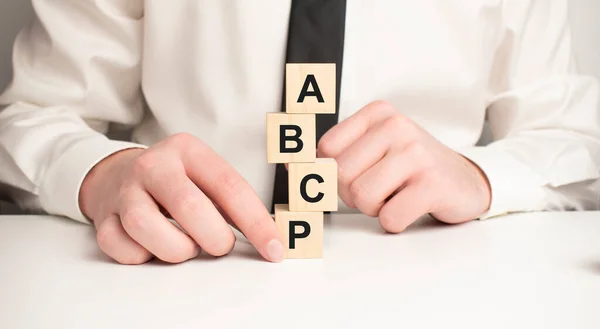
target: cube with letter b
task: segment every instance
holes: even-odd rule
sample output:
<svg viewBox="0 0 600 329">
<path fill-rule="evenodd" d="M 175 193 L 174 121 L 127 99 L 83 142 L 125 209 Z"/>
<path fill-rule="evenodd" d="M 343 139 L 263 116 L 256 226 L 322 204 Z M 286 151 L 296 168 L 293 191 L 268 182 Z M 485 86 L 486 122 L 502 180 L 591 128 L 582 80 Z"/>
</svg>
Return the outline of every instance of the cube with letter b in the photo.
<svg viewBox="0 0 600 329">
<path fill-rule="evenodd" d="M 266 121 L 267 127 L 267 163 L 315 162 L 316 157 L 316 119 L 315 114 L 298 114 L 276 113 L 267 113 L 267 117 Z"/>
<path fill-rule="evenodd" d="M 336 67 L 335 63 L 288 63 L 286 66 L 286 113 L 293 113 L 334 114 L 336 109 Z"/>
</svg>

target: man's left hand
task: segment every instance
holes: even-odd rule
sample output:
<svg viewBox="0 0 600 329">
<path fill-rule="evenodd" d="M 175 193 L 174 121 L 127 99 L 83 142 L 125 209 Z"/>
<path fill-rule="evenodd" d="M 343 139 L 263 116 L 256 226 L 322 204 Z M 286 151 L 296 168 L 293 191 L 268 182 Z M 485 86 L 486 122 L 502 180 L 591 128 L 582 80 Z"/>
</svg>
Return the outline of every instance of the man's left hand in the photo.
<svg viewBox="0 0 600 329">
<path fill-rule="evenodd" d="M 318 146 L 318 157 L 335 158 L 338 164 L 339 196 L 349 207 L 357 208 L 366 215 L 378 217 L 381 225 L 387 232 L 400 233 L 421 216 L 428 214 L 446 223 L 462 223 L 476 218 L 488 210 L 491 200 L 491 193 L 489 183 L 485 175 L 478 166 L 437 140 L 420 126 L 385 102 L 378 101 L 368 105 L 350 117 L 329 130 L 321 139 Z"/>
</svg>

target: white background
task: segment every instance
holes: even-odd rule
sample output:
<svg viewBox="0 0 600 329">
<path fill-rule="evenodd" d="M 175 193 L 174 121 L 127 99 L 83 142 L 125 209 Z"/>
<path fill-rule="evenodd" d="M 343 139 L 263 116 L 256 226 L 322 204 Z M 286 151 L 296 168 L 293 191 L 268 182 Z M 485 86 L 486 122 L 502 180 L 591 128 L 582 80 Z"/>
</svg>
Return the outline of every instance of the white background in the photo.
<svg viewBox="0 0 600 329">
<path fill-rule="evenodd" d="M 574 34 L 574 41 L 577 54 L 577 58 L 581 69 L 586 73 L 590 73 L 600 78 L 600 1 L 596 0 L 570 0 L 571 6 L 570 14 L 572 19 Z M 20 29 L 28 22 L 32 15 L 32 10 L 30 1 L 26 0 L 0 0 L 0 89 L 3 89 L 10 80 L 11 70 L 10 60 L 14 38 Z M 552 0 L 541 0 L 544 1 L 554 1 Z"/>
<path fill-rule="evenodd" d="M 11 76 L 11 60 L 12 44 L 16 35 L 23 26 L 26 25 L 31 18 L 32 14 L 31 2 L 27 0 L 0 0 L 0 90 L 4 89 L 6 85 L 10 80 Z"/>
</svg>

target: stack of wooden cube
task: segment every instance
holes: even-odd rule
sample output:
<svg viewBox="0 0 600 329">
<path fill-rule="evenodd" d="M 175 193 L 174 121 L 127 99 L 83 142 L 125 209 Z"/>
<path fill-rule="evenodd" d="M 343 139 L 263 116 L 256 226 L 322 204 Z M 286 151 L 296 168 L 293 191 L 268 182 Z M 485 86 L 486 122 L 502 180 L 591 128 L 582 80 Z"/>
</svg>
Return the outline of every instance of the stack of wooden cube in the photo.
<svg viewBox="0 0 600 329">
<path fill-rule="evenodd" d="M 316 158 L 316 114 L 333 114 L 336 110 L 336 65 L 328 63 L 308 64 L 297 64 L 287 63 L 286 68 L 286 94 L 286 113 L 268 113 L 266 122 L 267 126 L 267 159 L 269 163 L 288 164 L 289 186 L 289 204 L 275 204 L 275 221 L 285 241 L 286 258 L 323 258 L 323 226 L 324 212 L 338 211 L 337 164 L 334 159 Z"/>
</svg>

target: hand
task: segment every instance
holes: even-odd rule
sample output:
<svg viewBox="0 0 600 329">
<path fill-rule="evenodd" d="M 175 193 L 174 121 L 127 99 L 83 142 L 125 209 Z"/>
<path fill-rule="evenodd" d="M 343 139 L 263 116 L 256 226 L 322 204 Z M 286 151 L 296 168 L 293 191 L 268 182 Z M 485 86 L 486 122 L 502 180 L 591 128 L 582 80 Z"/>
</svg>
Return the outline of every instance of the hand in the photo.
<svg viewBox="0 0 600 329">
<path fill-rule="evenodd" d="M 476 218 L 488 209 L 491 201 L 490 187 L 486 177 L 478 167 L 467 159 L 444 145 L 408 118 L 400 113 L 387 103 L 379 101 L 368 105 L 352 116 L 334 127 L 323 136 L 318 145 L 319 157 L 335 158 L 338 163 L 339 196 L 349 207 L 357 208 L 366 215 L 379 217 L 380 224 L 386 231 L 397 233 L 402 231 L 420 217 L 427 214 L 447 223 L 460 223 Z"/>
<path fill-rule="evenodd" d="M 201 249 L 214 256 L 221 256 L 231 252 L 235 242 L 235 236 L 228 222 L 240 229 L 265 259 L 275 262 L 282 261 L 284 251 L 279 232 L 271 216 L 251 187 L 231 166 L 201 141 L 187 134 L 177 134 L 146 150 L 132 149 L 116 153 L 97 164 L 84 180 L 80 193 L 80 205 L 84 214 L 93 221 L 97 231 L 97 240 L 102 251 L 122 264 L 142 264 L 155 256 L 166 262 L 177 263 L 196 257 Z M 166 218 L 168 212 L 188 234 L 184 233 Z"/>
</svg>

